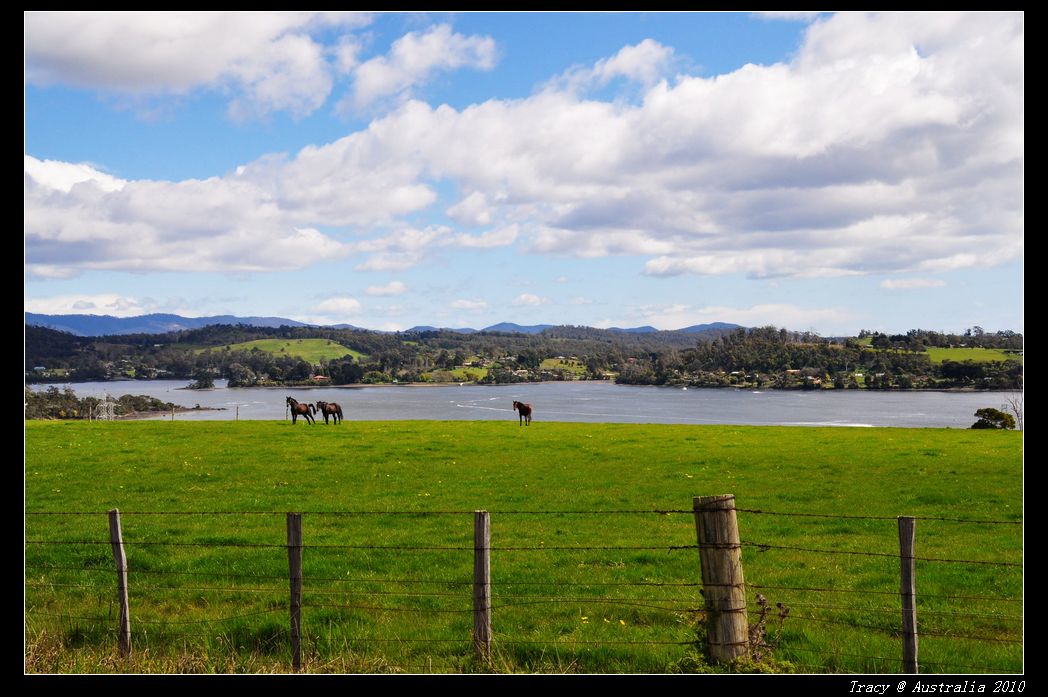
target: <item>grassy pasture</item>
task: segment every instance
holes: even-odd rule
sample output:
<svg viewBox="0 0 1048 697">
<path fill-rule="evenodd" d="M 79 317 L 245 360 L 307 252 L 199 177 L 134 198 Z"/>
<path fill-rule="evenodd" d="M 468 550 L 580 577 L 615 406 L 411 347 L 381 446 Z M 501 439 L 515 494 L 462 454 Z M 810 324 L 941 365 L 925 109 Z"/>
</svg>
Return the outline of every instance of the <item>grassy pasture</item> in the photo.
<svg viewBox="0 0 1048 697">
<path fill-rule="evenodd" d="M 970 360 L 979 363 L 1000 362 L 1008 360 L 1023 362 L 1023 356 L 1019 354 L 1006 352 L 1000 349 L 992 349 L 972 347 L 960 348 L 942 348 L 930 347 L 926 350 L 930 360 L 934 364 L 940 364 L 947 360 L 961 362 Z"/>
<path fill-rule="evenodd" d="M 578 376 L 584 376 L 588 372 L 586 366 L 581 362 L 577 360 L 565 359 L 549 358 L 543 360 L 540 365 L 540 369 L 547 370 L 566 370 L 573 373 Z"/>
<path fill-rule="evenodd" d="M 290 670 L 284 511 L 304 512 L 304 631 L 307 669 L 319 672 L 452 672 L 490 670 L 470 658 L 472 509 L 492 511 L 494 670 L 510 672 L 665 672 L 706 670 L 696 639 L 702 635 L 696 550 L 695 535 L 692 514 L 642 512 L 689 509 L 694 495 L 734 493 L 740 508 L 846 516 L 929 516 L 1020 521 L 1023 511 L 1021 433 L 938 429 L 861 429 L 540 423 L 524 429 L 513 422 L 347 422 L 339 427 L 310 427 L 282 422 L 27 422 L 25 475 L 26 543 L 26 670 L 30 672 L 261 672 Z M 897 554 L 895 520 L 801 517 L 739 512 L 744 563 L 751 604 L 757 591 L 791 609 L 780 633 L 777 620 L 769 623 L 778 669 L 802 672 L 896 672 L 900 669 L 898 560 L 891 557 L 818 553 L 777 547 Z M 918 561 L 917 586 L 922 666 L 926 672 L 1022 672 L 1022 602 L 1022 569 L 1015 567 Z M 1023 526 L 918 520 L 916 549 L 921 557 L 1020 563 Z M 114 581 L 105 510 L 120 507 L 129 561 L 135 655 L 128 662 L 115 656 Z M 88 515 L 33 515 L 40 512 L 92 512 Z M 996 597 L 985 601 L 942 596 Z M 634 511 L 599 515 L 580 511 Z M 345 516 L 348 511 L 389 512 Z"/>
<path fill-rule="evenodd" d="M 315 365 L 319 364 L 321 360 L 334 360 L 350 354 L 356 360 L 360 360 L 364 354 L 327 339 L 311 338 L 290 340 L 282 339 L 263 339 L 209 348 L 213 351 L 222 351 L 227 349 L 234 351 L 250 351 L 256 348 L 262 351 L 275 354 L 282 354 L 301 358 Z M 198 353 L 209 349 L 197 349 Z"/>
</svg>

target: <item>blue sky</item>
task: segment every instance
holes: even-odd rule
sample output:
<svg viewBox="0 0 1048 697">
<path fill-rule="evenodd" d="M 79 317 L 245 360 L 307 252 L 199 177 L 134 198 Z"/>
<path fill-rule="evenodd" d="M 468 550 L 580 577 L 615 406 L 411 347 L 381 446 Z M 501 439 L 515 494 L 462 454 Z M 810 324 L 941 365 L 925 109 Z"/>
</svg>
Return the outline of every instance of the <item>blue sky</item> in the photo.
<svg viewBox="0 0 1048 697">
<path fill-rule="evenodd" d="M 25 310 L 127 315 L 147 313 L 275 315 L 311 322 L 397 330 L 420 324 L 483 327 L 500 321 L 676 328 L 714 320 L 848 335 L 863 329 L 1023 329 L 1024 16 L 1020 13 L 758 15 L 689 13 L 607 14 L 26 13 L 25 18 Z"/>
</svg>

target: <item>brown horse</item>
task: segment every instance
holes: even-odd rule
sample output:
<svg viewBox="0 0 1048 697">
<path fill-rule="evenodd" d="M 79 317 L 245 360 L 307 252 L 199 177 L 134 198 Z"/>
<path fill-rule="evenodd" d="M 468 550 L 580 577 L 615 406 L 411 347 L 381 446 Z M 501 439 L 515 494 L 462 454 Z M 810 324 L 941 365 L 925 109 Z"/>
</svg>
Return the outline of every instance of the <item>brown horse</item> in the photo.
<svg viewBox="0 0 1048 697">
<path fill-rule="evenodd" d="M 316 401 L 316 411 L 323 415 L 326 426 L 330 415 L 337 426 L 343 419 L 343 414 L 341 406 L 336 403 L 330 403 L 323 401 Z"/>
<path fill-rule="evenodd" d="M 513 401 L 513 409 L 518 411 L 520 426 L 525 424 L 530 425 L 532 418 L 532 405 L 516 401 Z"/>
<path fill-rule="evenodd" d="M 292 417 L 293 425 L 297 423 L 297 417 L 301 415 L 311 424 L 316 423 L 311 414 L 314 412 L 314 406 L 308 403 L 300 403 L 288 395 L 286 402 Z"/>
</svg>

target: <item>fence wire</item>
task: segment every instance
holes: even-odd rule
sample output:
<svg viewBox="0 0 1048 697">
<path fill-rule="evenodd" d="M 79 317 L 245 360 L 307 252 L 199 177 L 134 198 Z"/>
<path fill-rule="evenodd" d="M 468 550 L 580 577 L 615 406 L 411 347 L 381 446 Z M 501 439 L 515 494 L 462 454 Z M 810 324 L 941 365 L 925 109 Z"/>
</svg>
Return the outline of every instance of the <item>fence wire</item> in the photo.
<svg viewBox="0 0 1048 697">
<path fill-rule="evenodd" d="M 697 588 L 717 586 L 804 593 L 885 596 L 899 597 L 899 591 L 764 584 L 704 584 L 698 581 L 664 580 L 622 581 L 558 579 L 540 580 L 491 580 L 490 610 L 549 605 L 594 605 L 651 610 L 689 616 L 689 625 L 705 613 L 701 597 L 660 597 L 636 598 L 569 593 L 554 595 L 512 592 L 512 588 L 555 587 L 561 590 L 604 588 Z M 355 568 L 343 576 L 305 574 L 303 609 L 456 616 L 473 614 L 473 608 L 409 607 L 410 599 L 458 599 L 470 605 L 473 581 L 461 578 L 363 577 Z M 133 568 L 131 574 L 202 579 L 195 585 L 131 585 L 133 594 L 196 593 L 248 593 L 287 594 L 288 588 L 210 584 L 206 579 L 239 579 L 255 582 L 288 581 L 288 575 Z M 783 616 L 770 607 L 769 625 L 820 623 L 872 631 L 894 639 L 902 635 L 901 627 L 857 622 L 840 617 L 841 613 L 899 614 L 902 608 L 790 601 Z M 171 637 L 222 638 L 224 634 L 205 631 L 170 631 L 169 627 L 214 626 L 240 619 L 287 613 L 289 608 L 282 606 L 199 620 L 167 620 L 134 614 L 135 637 Z M 494 646 L 532 646 L 560 648 L 595 646 L 700 646 L 697 640 L 532 638 L 494 634 Z M 665 545 L 550 545 L 542 544 L 491 546 L 489 552 L 670 552 L 699 550 L 699 544 Z M 319 552 L 351 550 L 410 552 L 476 552 L 475 546 L 416 544 L 320 544 L 303 544 L 301 548 Z M 693 515 L 692 509 L 649 509 L 488 511 L 496 516 L 528 516 Z M 186 541 L 124 540 L 125 547 L 287 549 L 287 544 L 231 541 Z M 813 553 L 902 559 L 901 554 L 781 545 L 744 540 L 740 544 L 702 545 L 724 549 L 754 548 L 759 551 L 786 550 Z M 462 646 L 467 653 L 472 643 L 471 638 L 354 636 L 346 639 L 351 645 L 386 644 Z M 302 515 L 340 518 L 359 516 L 473 516 L 472 510 L 302 511 Z M 26 621 L 37 617 L 72 622 L 88 622 L 103 634 L 118 634 L 115 616 L 70 615 L 27 609 Z M 1023 640 L 995 635 L 922 628 L 919 636 L 939 639 L 1023 645 Z M 781 644 L 781 635 L 771 650 L 788 654 L 795 651 L 830 658 L 899 663 L 902 658 L 819 650 Z M 284 516 L 284 511 L 121 511 L 122 516 Z M 758 508 L 734 508 L 739 512 L 757 515 L 852 520 L 895 521 L 898 517 L 771 511 Z M 1022 615 L 917 608 L 919 616 L 968 618 L 1006 623 L 1025 621 Z M 310 583 L 340 584 L 462 587 L 462 592 L 431 590 L 365 590 L 311 587 Z M 1025 599 L 1008 596 L 918 593 L 918 599 L 1021 603 Z M 98 583 L 55 583 L 33 578 L 24 583 L 31 589 L 75 589 L 107 592 L 114 589 Z M 115 573 L 113 568 L 27 563 L 26 571 Z M 915 561 L 1022 568 L 1024 563 L 991 560 L 912 557 Z M 918 520 L 985 525 L 1022 525 L 1024 521 L 915 516 Z M 26 539 L 24 545 L 111 545 L 110 540 Z M 431 663 L 376 666 L 382 672 L 398 672 L 413 668 L 463 670 L 463 664 L 435 666 Z M 26 511 L 25 516 L 103 516 L 105 511 Z M 924 660 L 921 665 L 993 672 L 993 667 Z M 355 597 L 388 598 L 392 603 L 338 602 Z M 790 612 L 797 609 L 837 612 L 837 617 Z M 825 671 L 828 665 L 792 663 Z"/>
</svg>

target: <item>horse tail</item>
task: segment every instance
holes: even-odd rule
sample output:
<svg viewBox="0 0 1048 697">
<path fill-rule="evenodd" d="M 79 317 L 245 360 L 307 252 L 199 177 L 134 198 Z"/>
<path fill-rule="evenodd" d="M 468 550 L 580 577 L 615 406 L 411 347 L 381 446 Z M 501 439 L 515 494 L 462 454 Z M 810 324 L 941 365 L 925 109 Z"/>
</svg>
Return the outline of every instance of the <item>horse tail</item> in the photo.
<svg viewBox="0 0 1048 697">
<path fill-rule="evenodd" d="M 308 406 L 310 414 L 315 414 L 316 410 L 313 404 L 308 404 Z"/>
</svg>

